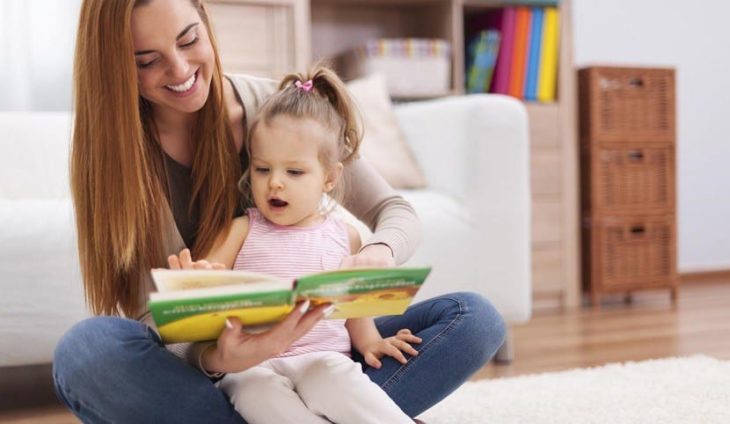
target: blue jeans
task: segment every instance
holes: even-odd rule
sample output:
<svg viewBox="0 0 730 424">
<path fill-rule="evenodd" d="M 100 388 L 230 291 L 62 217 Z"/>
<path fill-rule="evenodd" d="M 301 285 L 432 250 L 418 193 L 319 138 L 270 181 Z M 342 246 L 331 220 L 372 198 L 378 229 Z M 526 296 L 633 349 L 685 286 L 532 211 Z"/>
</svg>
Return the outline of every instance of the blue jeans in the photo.
<svg viewBox="0 0 730 424">
<path fill-rule="evenodd" d="M 53 369 L 54 383 L 58 396 L 79 419 L 86 423 L 245 423 L 222 392 L 203 374 L 165 349 L 157 334 L 144 324 L 131 320 L 113 317 L 93 317 L 78 323 L 63 337 L 56 348 Z M 454 293 L 434 298 L 411 306 L 404 315 L 377 318 L 376 324 L 384 338 L 393 335 L 400 329 L 407 328 L 423 339 L 422 343 L 414 346 L 420 353 L 403 365 L 391 358 L 384 358 L 380 370 L 364 366 L 365 373 L 375 382 L 410 416 L 414 417 L 446 397 L 486 363 L 501 345 L 506 334 L 502 318 L 488 301 L 475 293 Z"/>
</svg>

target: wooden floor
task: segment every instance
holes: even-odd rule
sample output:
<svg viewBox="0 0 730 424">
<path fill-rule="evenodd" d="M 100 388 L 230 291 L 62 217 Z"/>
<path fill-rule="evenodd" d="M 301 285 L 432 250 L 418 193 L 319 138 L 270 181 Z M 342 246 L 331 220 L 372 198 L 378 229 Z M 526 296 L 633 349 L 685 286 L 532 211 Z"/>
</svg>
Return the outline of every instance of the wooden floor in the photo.
<svg viewBox="0 0 730 424">
<path fill-rule="evenodd" d="M 600 310 L 585 309 L 576 311 L 544 313 L 537 315 L 527 324 L 512 328 L 515 347 L 515 360 L 509 365 L 489 365 L 475 375 L 473 379 L 494 378 L 601 365 L 612 362 L 634 361 L 664 357 L 701 354 L 730 360 L 730 281 L 721 281 L 687 284 L 682 286 L 677 307 L 671 307 L 667 291 L 634 294 L 631 304 L 624 304 L 622 298 L 607 299 Z M 28 423 L 53 424 L 77 423 L 73 416 L 58 406 L 52 405 L 43 409 L 0 412 L 0 423 L 24 424 Z"/>
</svg>

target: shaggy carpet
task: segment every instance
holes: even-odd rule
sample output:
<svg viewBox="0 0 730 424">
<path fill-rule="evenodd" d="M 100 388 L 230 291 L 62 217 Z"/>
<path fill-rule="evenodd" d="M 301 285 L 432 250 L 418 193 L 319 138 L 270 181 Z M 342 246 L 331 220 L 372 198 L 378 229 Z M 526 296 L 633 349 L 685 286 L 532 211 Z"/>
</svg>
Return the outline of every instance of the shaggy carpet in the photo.
<svg viewBox="0 0 730 424">
<path fill-rule="evenodd" d="M 598 367 L 482 381 L 467 383 L 443 401 L 418 417 L 429 424 L 474 423 L 642 423 L 730 423 L 730 362 L 699 355 L 694 356 L 612 364 Z"/>
</svg>

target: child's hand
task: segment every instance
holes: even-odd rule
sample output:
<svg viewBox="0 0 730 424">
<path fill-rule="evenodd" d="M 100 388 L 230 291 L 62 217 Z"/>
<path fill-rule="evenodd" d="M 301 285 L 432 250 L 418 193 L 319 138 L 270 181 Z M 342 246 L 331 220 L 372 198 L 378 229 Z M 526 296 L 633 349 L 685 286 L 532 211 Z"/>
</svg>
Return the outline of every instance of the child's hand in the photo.
<svg viewBox="0 0 730 424">
<path fill-rule="evenodd" d="M 394 358 L 404 365 L 408 361 L 402 352 L 405 352 L 412 356 L 418 355 L 418 351 L 412 347 L 410 343 L 421 343 L 422 339 L 412 334 L 410 330 L 406 329 L 402 329 L 394 336 L 379 340 L 367 346 L 362 353 L 365 361 L 368 365 L 379 370 L 382 364 L 379 359 L 386 355 Z"/>
<path fill-rule="evenodd" d="M 168 258 L 168 262 L 169 268 L 174 270 L 185 269 L 210 269 L 221 270 L 226 269 L 226 265 L 219 263 L 214 263 L 204 260 L 192 261 L 190 250 L 186 248 L 181 251 L 179 255 L 170 255 Z"/>
<path fill-rule="evenodd" d="M 376 244 L 366 245 L 359 253 L 344 258 L 339 266 L 342 268 L 361 268 L 365 267 L 372 268 L 380 268 L 393 267 L 395 266 L 395 262 L 391 248 L 385 244 L 377 243 Z"/>
</svg>

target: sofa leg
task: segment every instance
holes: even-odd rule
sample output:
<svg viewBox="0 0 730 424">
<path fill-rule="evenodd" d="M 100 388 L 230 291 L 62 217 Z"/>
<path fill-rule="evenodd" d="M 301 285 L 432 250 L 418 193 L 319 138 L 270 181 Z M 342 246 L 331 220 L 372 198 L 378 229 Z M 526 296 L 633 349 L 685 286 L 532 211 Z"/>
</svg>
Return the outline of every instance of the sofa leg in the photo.
<svg viewBox="0 0 730 424">
<path fill-rule="evenodd" d="M 514 356 L 512 334 L 511 329 L 507 329 L 504 342 L 503 342 L 502 346 L 498 349 L 493 358 L 496 363 L 504 364 L 508 364 L 512 362 Z"/>
</svg>

